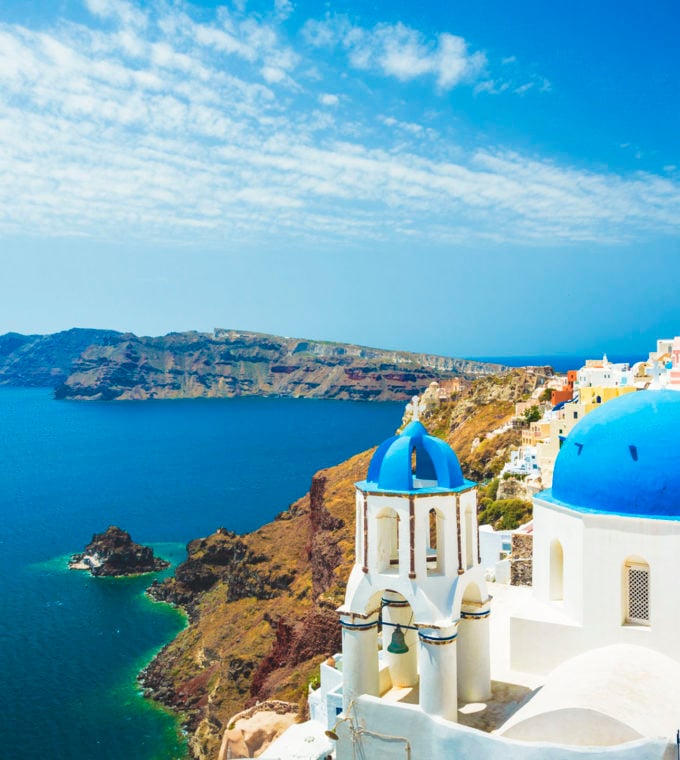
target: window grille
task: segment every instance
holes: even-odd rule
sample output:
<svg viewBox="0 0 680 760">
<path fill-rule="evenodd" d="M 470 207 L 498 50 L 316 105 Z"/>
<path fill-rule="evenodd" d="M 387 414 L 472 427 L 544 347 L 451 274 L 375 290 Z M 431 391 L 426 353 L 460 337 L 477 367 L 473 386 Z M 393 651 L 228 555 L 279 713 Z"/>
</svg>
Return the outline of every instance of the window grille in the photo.
<svg viewBox="0 0 680 760">
<path fill-rule="evenodd" d="M 645 565 L 636 565 L 628 564 L 627 569 L 628 599 L 628 607 L 627 622 L 648 625 L 650 620 L 649 577 L 649 568 Z"/>
</svg>

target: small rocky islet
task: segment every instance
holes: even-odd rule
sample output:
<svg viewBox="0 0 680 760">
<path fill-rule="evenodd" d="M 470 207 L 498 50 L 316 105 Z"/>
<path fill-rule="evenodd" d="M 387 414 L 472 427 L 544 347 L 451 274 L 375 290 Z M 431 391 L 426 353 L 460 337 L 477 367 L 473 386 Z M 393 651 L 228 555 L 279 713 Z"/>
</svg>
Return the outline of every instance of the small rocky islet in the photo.
<svg viewBox="0 0 680 760">
<path fill-rule="evenodd" d="M 155 556 L 152 548 L 134 542 L 129 533 L 116 526 L 110 526 L 106 531 L 93 535 L 91 542 L 87 545 L 82 553 L 74 554 L 69 562 L 69 568 L 88 571 L 94 576 L 104 576 L 115 577 L 136 575 L 159 571 L 169 567 L 170 563 L 162 558 Z"/>
</svg>

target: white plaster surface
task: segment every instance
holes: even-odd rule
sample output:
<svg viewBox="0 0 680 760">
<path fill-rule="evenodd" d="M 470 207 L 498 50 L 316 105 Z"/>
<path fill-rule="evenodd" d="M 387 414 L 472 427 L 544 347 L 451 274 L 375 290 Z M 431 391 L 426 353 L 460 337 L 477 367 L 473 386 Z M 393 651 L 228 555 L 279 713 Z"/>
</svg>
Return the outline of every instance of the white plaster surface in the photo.
<svg viewBox="0 0 680 760">
<path fill-rule="evenodd" d="M 543 687 L 498 730 L 504 736 L 529 740 L 558 741 L 567 744 L 600 745 L 620 743 L 643 737 L 674 737 L 680 713 L 680 664 L 670 658 L 648 649 L 629 645 L 616 645 L 590 651 L 565 662 L 549 675 Z"/>
<path fill-rule="evenodd" d="M 304 723 L 292 725 L 265 750 L 259 757 L 265 760 L 324 760 L 334 750 L 334 743 L 324 734 L 325 726 L 313 720 Z"/>
</svg>

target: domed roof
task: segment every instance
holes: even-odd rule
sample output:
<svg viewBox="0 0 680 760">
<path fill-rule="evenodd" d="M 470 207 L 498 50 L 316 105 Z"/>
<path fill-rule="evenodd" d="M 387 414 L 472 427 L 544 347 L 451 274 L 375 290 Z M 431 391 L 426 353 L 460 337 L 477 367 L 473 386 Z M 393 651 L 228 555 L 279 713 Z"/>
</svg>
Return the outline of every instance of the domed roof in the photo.
<svg viewBox="0 0 680 760">
<path fill-rule="evenodd" d="M 551 492 L 545 492 L 548 499 L 581 510 L 632 516 L 680 519 L 680 392 L 667 390 L 647 390 L 630 393 L 607 402 L 587 415 L 574 428 L 564 442 L 556 461 Z"/>
<path fill-rule="evenodd" d="M 454 490 L 461 487 L 474 485 L 464 479 L 457 457 L 449 445 L 442 440 L 428 434 L 424 426 L 418 421 L 413 421 L 407 425 L 400 434 L 388 439 L 379 446 L 372 458 L 369 467 L 366 481 L 359 485 L 370 490 L 378 490 L 404 492 L 423 490 Z M 415 473 L 413 469 L 413 455 L 415 451 Z"/>
</svg>

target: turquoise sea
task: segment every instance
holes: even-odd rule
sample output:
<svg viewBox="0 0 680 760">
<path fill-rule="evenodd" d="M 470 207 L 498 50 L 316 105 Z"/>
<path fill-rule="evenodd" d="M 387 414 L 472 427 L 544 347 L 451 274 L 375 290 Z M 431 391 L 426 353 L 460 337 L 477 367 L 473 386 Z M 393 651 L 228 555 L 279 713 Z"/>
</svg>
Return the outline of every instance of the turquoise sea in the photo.
<svg viewBox="0 0 680 760">
<path fill-rule="evenodd" d="M 184 757 L 185 747 L 174 717 L 140 697 L 134 677 L 155 652 L 185 625 L 182 615 L 168 606 L 150 602 L 142 593 L 154 576 L 125 579 L 96 579 L 65 567 L 69 555 L 83 548 L 93 534 L 114 523 L 129 531 L 135 540 L 153 545 L 158 554 L 176 563 L 185 558 L 184 544 L 221 526 L 245 533 L 267 522 L 307 490 L 313 473 L 389 436 L 400 423 L 403 405 L 283 399 L 245 399 L 156 402 L 79 403 L 54 401 L 50 389 L 0 389 L 0 727 L 0 758 L 7 760 L 60 760 L 95 757 L 99 760 L 167 760 Z"/>
</svg>

